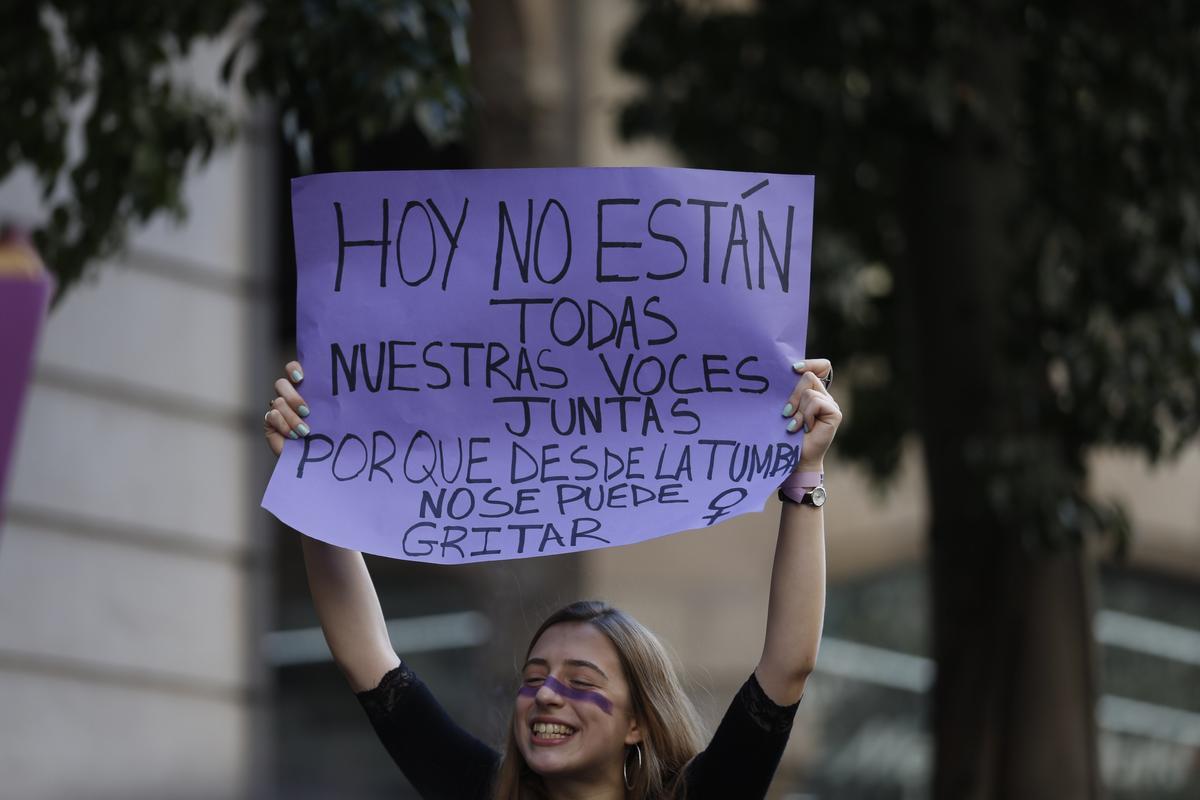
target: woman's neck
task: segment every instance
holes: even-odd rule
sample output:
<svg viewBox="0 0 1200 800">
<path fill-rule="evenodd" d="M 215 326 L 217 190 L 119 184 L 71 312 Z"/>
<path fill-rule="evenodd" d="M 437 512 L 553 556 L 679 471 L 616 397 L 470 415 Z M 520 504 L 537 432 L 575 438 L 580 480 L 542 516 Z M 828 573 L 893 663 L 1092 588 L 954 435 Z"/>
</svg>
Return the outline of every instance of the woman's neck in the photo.
<svg viewBox="0 0 1200 800">
<path fill-rule="evenodd" d="M 610 780 L 598 782 L 566 778 L 555 780 L 543 779 L 546 787 L 549 800 L 625 800 L 626 794 L 619 775 L 615 782 Z"/>
</svg>

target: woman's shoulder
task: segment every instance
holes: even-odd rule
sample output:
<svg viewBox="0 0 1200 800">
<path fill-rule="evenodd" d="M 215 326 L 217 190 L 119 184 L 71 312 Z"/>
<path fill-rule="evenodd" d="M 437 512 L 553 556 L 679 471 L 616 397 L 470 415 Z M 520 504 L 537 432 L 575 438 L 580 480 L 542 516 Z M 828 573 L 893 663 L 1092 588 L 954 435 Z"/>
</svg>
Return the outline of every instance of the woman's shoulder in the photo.
<svg viewBox="0 0 1200 800">
<path fill-rule="evenodd" d="M 799 703 L 783 707 L 770 699 L 752 673 L 735 695 L 708 746 L 691 761 L 684 770 L 684 782 L 689 800 L 703 800 L 732 797 L 747 798 L 761 798 L 765 797 L 785 748 Z"/>
</svg>

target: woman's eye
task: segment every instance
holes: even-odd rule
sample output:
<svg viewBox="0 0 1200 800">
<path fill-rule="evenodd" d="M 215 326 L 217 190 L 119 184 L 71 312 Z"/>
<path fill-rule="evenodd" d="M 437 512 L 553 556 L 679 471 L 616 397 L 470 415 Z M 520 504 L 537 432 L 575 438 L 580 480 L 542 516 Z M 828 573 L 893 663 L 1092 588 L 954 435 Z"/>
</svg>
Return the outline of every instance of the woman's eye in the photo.
<svg viewBox="0 0 1200 800">
<path fill-rule="evenodd" d="M 540 676 L 529 676 L 524 679 L 524 683 L 527 685 L 540 685 L 544 680 L 544 678 Z"/>
<path fill-rule="evenodd" d="M 573 685 L 574 685 L 580 688 L 588 689 L 595 688 L 595 684 L 590 683 L 585 681 L 578 680 L 572 681 Z"/>
</svg>

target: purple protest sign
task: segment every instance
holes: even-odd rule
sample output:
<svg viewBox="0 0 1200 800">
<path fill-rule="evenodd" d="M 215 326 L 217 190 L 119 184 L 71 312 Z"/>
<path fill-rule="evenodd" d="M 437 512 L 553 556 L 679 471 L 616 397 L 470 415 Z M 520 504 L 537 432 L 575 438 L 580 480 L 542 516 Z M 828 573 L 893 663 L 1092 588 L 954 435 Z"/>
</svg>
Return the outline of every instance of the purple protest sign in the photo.
<svg viewBox="0 0 1200 800">
<path fill-rule="evenodd" d="M 678 169 L 621 168 L 347 173 L 310 176 L 293 181 L 293 213 L 298 270 L 298 352 L 306 374 L 300 389 L 311 410 L 309 437 L 286 442 L 262 504 L 280 519 L 305 534 L 356 550 L 409 560 L 455 563 L 548 555 L 637 542 L 759 510 L 797 462 L 802 434 L 788 434 L 780 411 L 796 380 L 790 365 L 804 354 L 812 225 L 813 177 Z"/>
</svg>

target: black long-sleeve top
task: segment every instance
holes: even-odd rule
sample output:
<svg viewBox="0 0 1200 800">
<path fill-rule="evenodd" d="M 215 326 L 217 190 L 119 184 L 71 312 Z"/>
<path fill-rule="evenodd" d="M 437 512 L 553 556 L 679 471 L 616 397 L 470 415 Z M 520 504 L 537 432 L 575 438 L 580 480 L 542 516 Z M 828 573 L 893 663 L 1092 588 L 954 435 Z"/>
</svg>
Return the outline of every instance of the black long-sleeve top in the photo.
<svg viewBox="0 0 1200 800">
<path fill-rule="evenodd" d="M 417 675 L 403 663 L 385 675 L 376 688 L 356 693 L 383 745 L 411 783 L 425 800 L 490 800 L 493 782 L 501 755 L 454 723 Z M 783 753 L 798 705 L 780 706 L 769 699 L 752 673 L 733 699 L 709 745 L 688 764 L 685 774 L 687 800 L 752 800 L 764 798 Z"/>
</svg>

